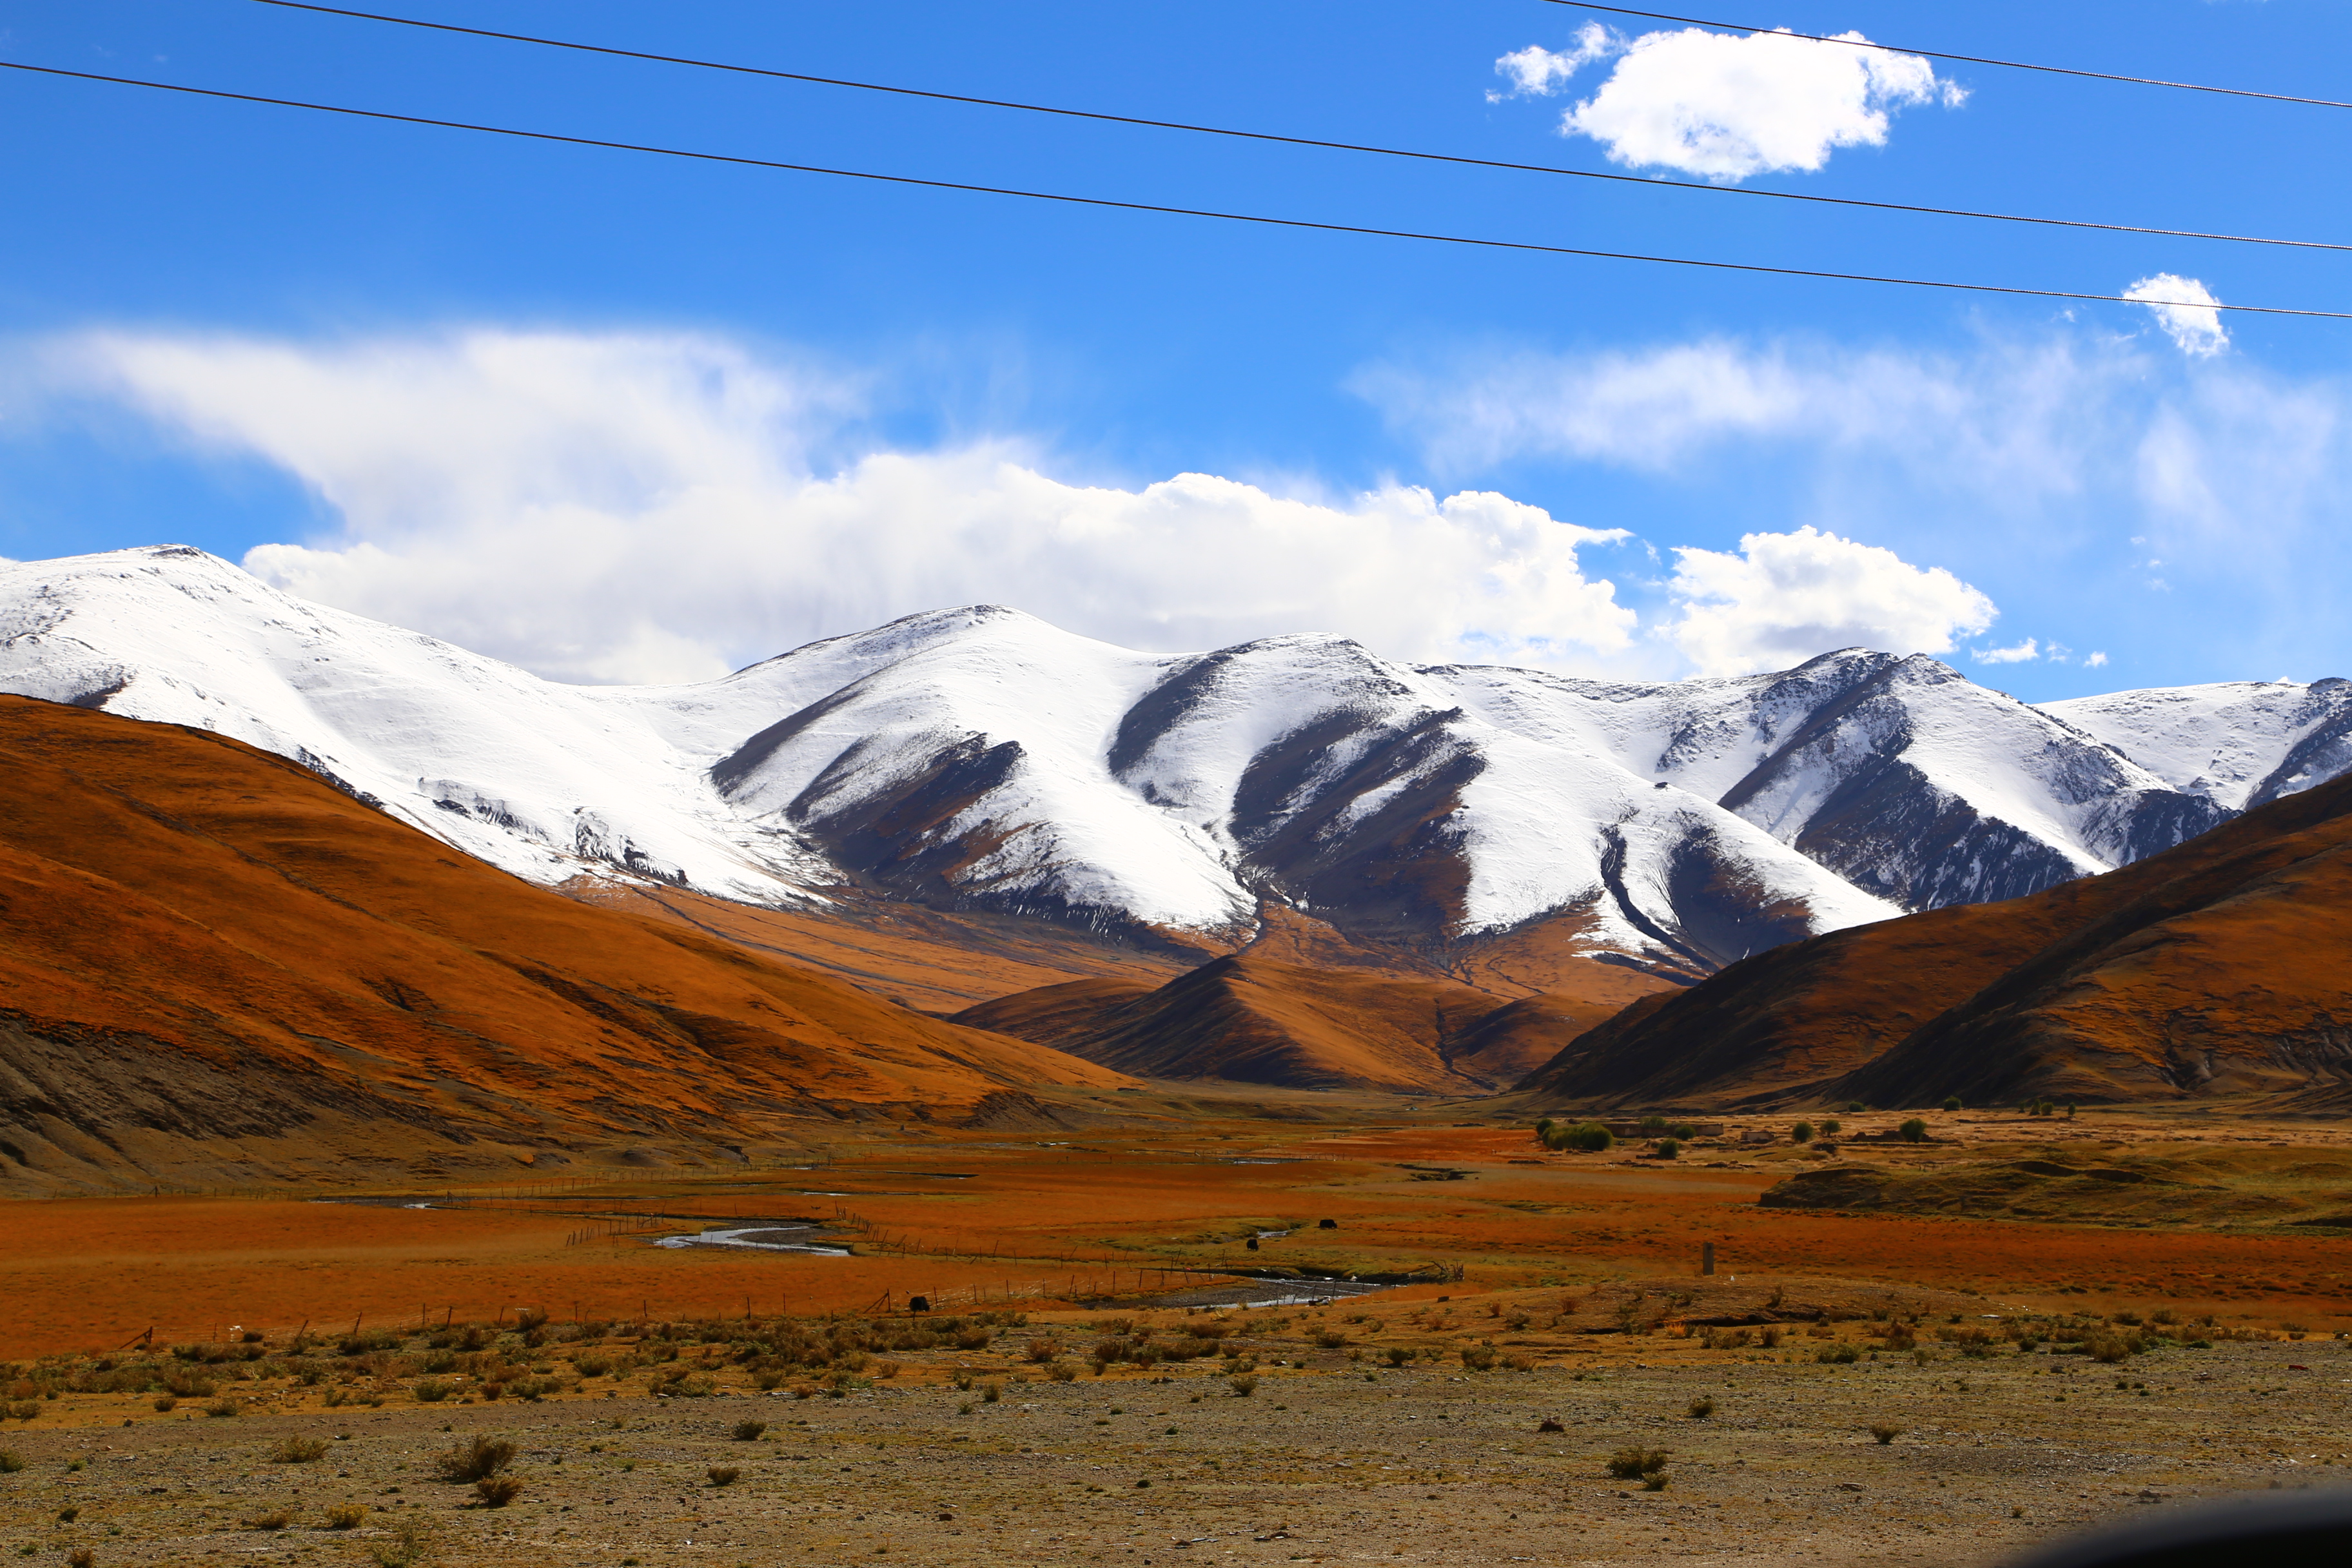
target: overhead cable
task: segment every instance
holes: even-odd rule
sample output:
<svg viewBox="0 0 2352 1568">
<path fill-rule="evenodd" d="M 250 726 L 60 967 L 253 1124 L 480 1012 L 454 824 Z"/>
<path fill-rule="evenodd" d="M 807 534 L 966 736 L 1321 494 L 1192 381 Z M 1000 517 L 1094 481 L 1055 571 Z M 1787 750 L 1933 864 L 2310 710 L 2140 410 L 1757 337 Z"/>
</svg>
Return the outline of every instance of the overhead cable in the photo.
<svg viewBox="0 0 2352 1568">
<path fill-rule="evenodd" d="M 0 68 L 200 97 L 526 140 L 908 186 L 1004 196 L 1089 207 L 1221 220 L 1275 227 L 1438 243 L 1506 251 L 1639 262 L 1707 269 L 2033 298 L 2223 310 L 2242 313 L 2352 321 L 2352 312 L 2231 303 L 2205 300 L 2178 300 L 2104 293 L 1898 277 L 1610 250 L 1319 221 L 982 184 L 654 145 L 266 96 L 0 59 Z"/>
<path fill-rule="evenodd" d="M 278 7 L 598 55 L 796 82 L 1088 121 L 1502 171 L 1549 174 L 1621 184 L 1793 201 L 1811 204 L 2098 231 L 2337 251 L 2352 251 L 2352 243 L 2272 237 L 2003 213 L 1744 187 L 1466 156 L 1208 125 L 931 90 L 515 33 L 292 0 L 256 0 Z"/>
<path fill-rule="evenodd" d="M 1543 0 L 1547 3 L 1610 14 L 1753 34 L 1773 34 L 1807 41 L 1911 55 L 1931 58 L 2071 77 L 2310 106 L 2352 109 L 2352 101 L 2181 81 L 1927 49 L 1831 35 L 1817 35 L 1602 5 L 1585 4 L 1583 0 Z"/>
</svg>

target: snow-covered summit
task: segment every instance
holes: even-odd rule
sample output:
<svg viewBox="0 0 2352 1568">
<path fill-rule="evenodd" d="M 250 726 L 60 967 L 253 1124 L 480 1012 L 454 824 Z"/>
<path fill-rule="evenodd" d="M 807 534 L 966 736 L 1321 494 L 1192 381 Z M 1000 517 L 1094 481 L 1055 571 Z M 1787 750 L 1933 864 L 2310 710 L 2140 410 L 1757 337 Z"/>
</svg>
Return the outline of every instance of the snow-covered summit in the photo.
<svg viewBox="0 0 2352 1568">
<path fill-rule="evenodd" d="M 451 845 L 545 884 L 585 875 L 659 879 L 750 902 L 808 902 L 850 882 L 900 899 L 1054 916 L 1105 928 L 1247 935 L 1265 899 L 1286 900 L 1354 933 L 1430 949 L 1566 916 L 1587 949 L 1690 971 L 1800 936 L 1920 908 L 2018 894 L 2153 853 L 2265 798 L 2344 771 L 2352 682 L 2134 693 L 2031 708 L 1932 660 L 1848 648 L 1774 675 L 1652 684 L 1588 681 L 1512 668 L 1398 664 L 1339 637 L 1293 635 L 1181 657 L 1141 654 L 1076 636 L 1003 605 L 935 610 L 818 642 L 693 687 L 564 687 L 425 637 L 292 599 L 203 552 L 171 546 L 0 567 L 0 689 L 215 730 L 299 761 Z"/>
</svg>

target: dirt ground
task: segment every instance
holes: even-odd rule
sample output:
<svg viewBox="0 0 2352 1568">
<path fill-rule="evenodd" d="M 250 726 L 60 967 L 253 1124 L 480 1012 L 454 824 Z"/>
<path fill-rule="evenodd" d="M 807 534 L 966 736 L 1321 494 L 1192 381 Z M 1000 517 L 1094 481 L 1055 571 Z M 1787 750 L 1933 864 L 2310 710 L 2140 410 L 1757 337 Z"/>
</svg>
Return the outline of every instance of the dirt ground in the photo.
<svg viewBox="0 0 2352 1568">
<path fill-rule="evenodd" d="M 672 1330 L 678 1361 L 579 1379 L 572 1357 L 653 1352 L 637 1336 L 513 1350 L 559 1374 L 541 1398 L 485 1403 L 466 1394 L 419 1403 L 411 1380 L 340 1382 L 334 1346 L 312 1347 L 329 1375 L 310 1387 L 276 1373 L 306 1359 L 274 1354 L 235 1388 L 240 1413 L 215 1418 L 194 1398 L 160 1414 L 144 1394 L 62 1394 L 4 1443 L 23 1467 L 0 1478 L 0 1549 L 52 1563 L 82 1548 L 99 1568 L 215 1560 L 408 1568 L 462 1563 L 751 1567 L 873 1561 L 1161 1563 L 1201 1562 L 1988 1563 L 2081 1526 L 2237 1490 L 2345 1484 L 2352 1342 L 2268 1339 L 2157 1345 L 2109 1365 L 2049 1347 L 1969 1349 L 1934 1336 L 1995 1321 L 1948 1294 L 1780 1280 L 1781 1308 L 1831 1320 L 1792 1321 L 1777 1345 L 1728 1343 L 1738 1331 L 1668 1322 L 1643 1333 L 1592 1332 L 1614 1314 L 1610 1292 L 1566 1300 L 1559 1289 L 1277 1312 L 1045 1314 L 996 1325 L 972 1348 L 901 1352 L 857 1375 L 761 1389 L 730 1358 L 747 1329 Z M 1235 1353 L 1050 1380 L 1027 1348 L 1044 1335 L 1074 1356 L 1112 1329 L 1156 1329 L 1163 1340 L 1213 1322 Z M 436 1458 L 476 1435 L 512 1442 L 519 1496 L 496 1509 L 434 1473 Z M 1658 1310 L 1739 1317 L 1771 1298 L 1760 1280 L 1738 1288 L 1651 1287 Z M 1625 1448 L 1664 1450 L 1663 1489 L 1607 1475 L 1609 1458 Z M 714 1369 L 700 1398 L 647 1393 L 681 1366 Z M 1890 1350 L 1874 1301 L 1921 1336 L 1911 1352 Z M 324 1400 L 355 1385 L 392 1395 L 382 1407 Z M 1464 1364 L 1486 1342 L 1528 1369 Z M 306 1436 L 322 1457 L 289 1462 L 280 1444 Z M 1387 1363 L 1391 1344 L 1420 1352 L 1401 1368 Z"/>
<path fill-rule="evenodd" d="M 733 1170 L 593 1170 L 497 1187 L 31 1201 L 1 1212 L 0 1450 L 0 1552 L 62 1568 L 231 1562 L 383 1568 L 558 1563 L 619 1568 L 767 1568 L 913 1556 L 934 1563 L 1234 1562 L 1995 1563 L 2056 1532 L 2230 1491 L 2334 1485 L 2352 1463 L 2352 1269 L 2341 1235 L 2279 1219 L 2352 1197 L 2347 1134 L 2334 1125 L 2104 1111 L 2076 1120 L 1942 1114 L 1927 1145 L 1870 1140 L 1897 1119 L 1849 1116 L 1839 1152 L 1701 1138 L 1667 1162 L 1637 1141 L 1599 1156 L 1542 1153 L 1520 1127 L 1445 1123 L 1425 1106 L 1391 1120 L 1210 1116 L 1169 1092 L 1093 1133 L 851 1130 L 821 1153 Z M 1757 1196 L 1794 1172 L 1844 1163 L 1931 1175 L 2024 1158 L 2183 1173 L 2200 1187 L 2273 1199 L 2262 1223 L 2177 1225 L 1764 1209 Z M 440 1455 L 475 1435 L 514 1443 L 518 1496 L 498 1508 L 434 1474 Z M 814 1220 L 845 1258 L 652 1244 L 786 1218 Z M 1277 1299 L 1296 1287 L 1241 1270 L 1357 1276 L 1387 1288 L 1331 1305 L 1186 1310 L 1176 1300 Z M 1606 1473 L 1623 1449 L 1664 1450 L 1662 1488 Z M 1149 1365 L 1094 1352 L 1122 1342 L 1163 1347 Z M 547 1318 L 531 1343 L 514 1331 L 523 1308 Z"/>
</svg>

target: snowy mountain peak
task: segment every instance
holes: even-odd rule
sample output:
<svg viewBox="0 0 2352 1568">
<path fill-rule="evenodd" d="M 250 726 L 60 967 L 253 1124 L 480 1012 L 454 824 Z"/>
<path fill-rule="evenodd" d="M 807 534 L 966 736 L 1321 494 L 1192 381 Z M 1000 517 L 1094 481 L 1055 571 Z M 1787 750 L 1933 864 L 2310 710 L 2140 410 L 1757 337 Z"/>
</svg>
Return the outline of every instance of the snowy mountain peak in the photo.
<svg viewBox="0 0 2352 1568">
<path fill-rule="evenodd" d="M 541 883 L 594 877 L 663 880 L 750 902 L 807 902 L 846 882 L 918 902 L 1048 916 L 1135 936 L 1246 937 L 1265 900 L 1292 903 L 1356 936 L 1436 953 L 1557 919 L 1578 950 L 1695 973 L 1788 939 L 1919 908 L 2019 894 L 2163 849 L 2245 807 L 2352 766 L 2352 683 L 2197 688 L 2028 707 L 1931 658 L 1843 648 L 1776 674 L 1641 685 L 1492 667 L 1404 665 L 1341 637 L 1300 633 L 1185 656 L 1139 654 L 1072 634 L 1001 605 L 935 610 L 812 644 L 694 687 L 567 688 L 427 637 L 290 598 L 203 551 L 171 546 L 0 568 L 0 689 L 212 729 L 300 761 L 430 835 Z"/>
</svg>

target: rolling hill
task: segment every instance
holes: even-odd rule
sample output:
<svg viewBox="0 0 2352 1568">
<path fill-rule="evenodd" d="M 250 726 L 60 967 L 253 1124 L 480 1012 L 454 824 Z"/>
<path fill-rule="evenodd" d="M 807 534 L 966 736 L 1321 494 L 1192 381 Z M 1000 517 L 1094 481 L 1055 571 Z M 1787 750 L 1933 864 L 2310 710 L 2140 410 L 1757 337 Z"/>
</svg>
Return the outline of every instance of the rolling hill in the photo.
<svg viewBox="0 0 2352 1568">
<path fill-rule="evenodd" d="M 1051 1046 L 1142 1079 L 1220 1080 L 1302 1088 L 1371 1089 L 1418 1095 L 1484 1094 L 1507 1086 L 1634 996 L 1663 983 L 1633 973 L 1618 971 L 1619 991 L 1601 996 L 1533 995 L 1509 1001 L 1447 980 L 1364 968 L 1310 967 L 1246 952 L 1212 962 L 1156 987 L 1131 981 L 1092 979 L 1050 985 L 990 1001 L 954 1015 L 952 1021 Z"/>
<path fill-rule="evenodd" d="M 2127 868 L 2004 902 L 1937 910 L 1802 942 L 1740 963 L 1689 990 L 1646 998 L 1577 1040 L 1520 1085 L 1531 1100 L 1561 1105 L 1709 1107 L 1832 1104 L 1851 1100 L 1883 1107 L 1926 1105 L 1953 1095 L 1970 1104 L 2042 1096 L 2090 1102 L 2253 1094 L 2312 1107 L 2352 1103 L 2352 779 L 2283 795 L 2201 837 Z"/>
<path fill-rule="evenodd" d="M 592 906 L 527 883 L 395 821 L 302 766 L 215 733 L 16 697 L 0 697 L 0 768 L 10 781 L 0 860 L 0 1194 L 141 1182 L 184 1184 L 546 1169 L 574 1160 L 738 1162 L 761 1145 L 794 1147 L 840 1117 L 1042 1120 L 1052 1084 L 1117 1088 L 1120 1075 L 1046 1048 L 950 1025 L 686 924 Z"/>
</svg>

